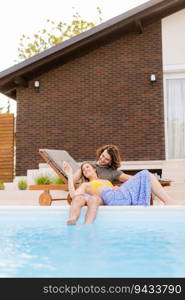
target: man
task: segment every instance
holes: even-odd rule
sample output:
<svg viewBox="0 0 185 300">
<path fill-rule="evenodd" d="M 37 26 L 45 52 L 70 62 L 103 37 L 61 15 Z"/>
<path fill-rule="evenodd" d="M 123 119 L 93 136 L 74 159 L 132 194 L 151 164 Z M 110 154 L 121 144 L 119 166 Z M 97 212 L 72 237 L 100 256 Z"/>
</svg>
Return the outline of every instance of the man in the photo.
<svg viewBox="0 0 185 300">
<path fill-rule="evenodd" d="M 133 176 L 129 175 L 128 175 L 123 172 L 119 170 L 117 170 L 121 165 L 121 161 L 118 147 L 110 144 L 111 145 L 105 145 L 101 147 L 96 150 L 97 158 L 97 160 L 95 164 L 97 171 L 98 177 L 102 179 L 106 179 L 112 182 L 113 184 L 126 181 Z M 74 183 L 78 182 L 82 177 L 80 168 L 74 175 Z"/>
</svg>

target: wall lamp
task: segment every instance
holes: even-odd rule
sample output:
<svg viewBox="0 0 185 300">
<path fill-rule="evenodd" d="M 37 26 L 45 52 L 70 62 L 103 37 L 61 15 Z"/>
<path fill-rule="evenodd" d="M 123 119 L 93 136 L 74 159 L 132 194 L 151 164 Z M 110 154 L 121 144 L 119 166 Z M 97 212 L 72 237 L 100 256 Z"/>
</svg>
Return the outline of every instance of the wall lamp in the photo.
<svg viewBox="0 0 185 300">
<path fill-rule="evenodd" d="M 35 80 L 34 83 L 34 85 L 35 91 L 39 92 L 40 84 L 39 80 Z"/>
<path fill-rule="evenodd" d="M 150 82 L 153 83 L 157 81 L 156 76 L 155 74 L 151 74 L 149 80 L 150 78 Z"/>
</svg>

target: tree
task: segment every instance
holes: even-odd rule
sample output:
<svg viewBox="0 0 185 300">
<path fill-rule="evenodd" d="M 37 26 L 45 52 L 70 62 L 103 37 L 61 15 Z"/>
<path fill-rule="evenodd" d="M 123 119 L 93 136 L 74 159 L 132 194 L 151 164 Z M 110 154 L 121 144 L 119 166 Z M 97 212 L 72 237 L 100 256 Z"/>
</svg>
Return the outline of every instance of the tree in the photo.
<svg viewBox="0 0 185 300">
<path fill-rule="evenodd" d="M 10 104 L 10 100 L 8 100 L 7 105 L 7 112 L 5 113 L 10 113 L 10 109 L 11 105 Z"/>
<path fill-rule="evenodd" d="M 7 113 L 11 113 L 11 100 L 7 100 L 7 104 L 6 102 L 7 105 L 2 107 L 0 107 L 0 113 Z M 13 99 L 12 101 L 14 101 Z M 4 109 L 4 112 L 3 111 Z"/>
<path fill-rule="evenodd" d="M 39 30 L 32 38 L 23 34 L 20 40 L 18 51 L 18 60 L 24 60 L 33 56 L 40 53 L 45 50 L 60 43 L 92 28 L 103 21 L 101 15 L 102 14 L 101 9 L 97 6 L 98 18 L 98 22 L 96 23 L 87 21 L 82 19 L 79 13 L 77 12 L 73 14 L 73 19 L 70 24 L 63 22 L 56 23 L 48 19 L 47 22 L 50 28 L 48 30 L 46 29 Z"/>
</svg>

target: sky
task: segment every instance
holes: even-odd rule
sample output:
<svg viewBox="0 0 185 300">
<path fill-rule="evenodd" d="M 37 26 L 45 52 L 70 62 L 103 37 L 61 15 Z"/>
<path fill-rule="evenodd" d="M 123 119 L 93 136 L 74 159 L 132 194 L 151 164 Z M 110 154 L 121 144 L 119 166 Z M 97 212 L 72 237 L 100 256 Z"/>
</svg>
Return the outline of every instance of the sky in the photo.
<svg viewBox="0 0 185 300">
<path fill-rule="evenodd" d="M 18 0 L 14 1 L 10 0 L 6 0 L 1 3 L 0 18 L 0 35 L 1 39 L 0 56 L 0 72 L 14 65 L 18 57 L 18 52 L 17 50 L 21 36 L 24 34 L 27 36 L 31 37 L 41 29 L 46 28 L 46 20 L 49 19 L 58 22 L 70 22 L 74 13 L 78 12 L 84 20 L 91 21 L 95 23 L 98 19 L 97 7 L 100 7 L 102 14 L 101 14 L 103 21 L 105 21 L 114 17 L 146 2 L 149 0 L 90 0 L 92 1 L 84 0 L 54 0 L 50 1 L 42 0 L 31 0 L 33 1 Z M 8 98 L 1 94 L 0 95 L 0 107 L 6 106 Z M 11 111 L 15 113 L 16 111 L 16 102 L 10 99 L 11 105 Z"/>
</svg>

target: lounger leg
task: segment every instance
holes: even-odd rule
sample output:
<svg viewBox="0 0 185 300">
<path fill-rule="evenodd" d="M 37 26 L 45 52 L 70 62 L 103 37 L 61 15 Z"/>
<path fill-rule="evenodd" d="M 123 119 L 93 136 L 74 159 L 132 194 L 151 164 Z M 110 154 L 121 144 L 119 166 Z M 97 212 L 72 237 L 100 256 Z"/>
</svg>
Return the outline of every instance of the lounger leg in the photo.
<svg viewBox="0 0 185 300">
<path fill-rule="evenodd" d="M 42 206 L 50 206 L 52 202 L 52 198 L 50 194 L 49 190 L 44 190 L 44 191 L 39 197 L 39 204 Z"/>
<path fill-rule="evenodd" d="M 154 205 L 154 195 L 151 193 L 150 205 Z"/>
</svg>

